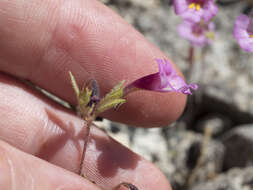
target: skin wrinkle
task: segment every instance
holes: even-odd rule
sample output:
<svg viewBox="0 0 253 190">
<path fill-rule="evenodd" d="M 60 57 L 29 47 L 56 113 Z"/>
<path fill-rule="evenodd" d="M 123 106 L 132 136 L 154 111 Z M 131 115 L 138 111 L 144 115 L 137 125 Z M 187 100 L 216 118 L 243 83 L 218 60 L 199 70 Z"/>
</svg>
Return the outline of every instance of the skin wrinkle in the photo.
<svg viewBox="0 0 253 190">
<path fill-rule="evenodd" d="M 8 156 L 9 156 L 6 149 L 5 148 L 5 147 L 0 146 L 0 187 L 4 187 L 3 186 L 9 189 L 10 190 L 11 190 L 12 186 L 11 174 L 11 170 L 10 166 L 8 162 Z"/>
<path fill-rule="evenodd" d="M 46 69 L 47 65 L 55 60 L 49 60 L 52 59 L 56 59 L 57 62 L 62 62 L 57 67 L 59 72 L 54 72 L 53 74 L 55 79 L 58 79 L 57 75 L 62 75 L 62 73 L 68 73 L 69 70 L 67 65 L 74 64 L 81 65 L 72 54 L 73 50 L 74 42 L 82 41 L 80 35 L 82 31 L 86 26 L 86 19 L 80 19 L 85 22 L 81 22 L 76 20 L 69 16 L 69 13 L 75 13 L 75 11 L 67 10 L 66 14 L 64 10 L 66 6 L 66 1 L 63 3 L 58 3 L 62 6 L 59 6 L 57 16 L 54 17 L 54 20 L 57 20 L 55 25 L 53 29 L 50 33 L 51 36 L 48 44 L 44 50 L 43 49 L 44 53 L 40 61 L 42 63 L 43 61 L 44 65 L 39 69 L 37 69 L 37 72 L 33 72 L 29 78 L 31 79 L 39 72 Z M 81 67 L 82 73 L 89 73 Z M 61 57 L 65 57 L 65 60 L 62 61 L 58 60 Z M 69 79 L 68 75 L 66 78 Z"/>
<path fill-rule="evenodd" d="M 71 47 L 71 42 L 68 42 L 66 41 L 69 41 L 68 38 L 68 32 L 64 32 L 66 33 L 66 34 L 63 40 L 60 41 L 65 42 L 63 41 L 67 42 L 70 45 L 67 45 L 67 47 Z M 81 27 L 79 23 L 73 27 L 77 27 L 80 34 L 81 34 L 80 31 L 82 31 L 82 25 Z M 70 21 L 69 26 L 70 27 L 66 27 L 61 30 L 59 31 L 65 31 L 65 28 L 73 28 L 72 27 L 73 24 L 70 23 L 73 21 Z M 123 27 L 121 28 L 125 28 L 126 32 L 123 32 L 127 34 L 128 34 L 130 29 L 130 28 Z M 73 55 L 71 55 L 71 52 L 68 52 L 67 55 L 73 58 Z M 97 19 L 98 21 L 97 17 L 96 19 L 94 18 L 95 22 L 94 20 L 93 24 L 97 22 L 98 22 Z M 135 47 L 133 51 L 134 53 L 135 54 L 136 54 L 136 49 Z M 137 43 L 135 42 L 130 40 L 130 43 Z M 77 63 L 77 64 L 82 65 L 78 60 Z M 104 56 L 103 54 L 100 56 L 105 57 L 106 57 L 106 53 Z M 117 26 L 117 23 L 114 23 L 114 27 L 115 26 Z M 123 38 L 121 37 L 123 36 L 118 36 L 119 39 Z M 62 50 L 64 47 L 64 46 L 59 48 Z M 57 39 L 57 36 L 59 35 L 58 31 L 57 34 L 56 39 Z M 97 31 L 95 33 L 99 32 L 99 30 L 95 30 Z M 101 22 L 100 20 L 102 19 L 99 19 L 99 23 L 100 22 Z M 114 28 L 114 30 L 117 30 L 119 29 L 115 29 L 115 27 Z M 101 63 L 102 61 L 104 59 L 101 59 Z M 86 32 L 84 33 L 88 33 L 90 32 Z M 94 49 L 98 49 L 100 48 L 96 48 Z M 70 30 L 68 29 L 67 29 L 67 31 Z M 118 46 L 120 45 L 115 44 Z M 96 27 L 95 27 L 96 29 L 98 28 Z M 128 56 L 131 57 L 132 57 L 132 56 Z M 134 58 L 135 57 L 137 56 L 134 56 Z M 70 20 L 72 19 L 68 19 Z M 90 20 L 92 20 L 91 18 Z M 119 26 L 118 28 L 120 28 Z M 108 49 L 110 49 L 109 47 Z"/>
<path fill-rule="evenodd" d="M 70 187 L 67 185 L 62 185 L 58 187 L 57 186 L 56 190 L 86 190 L 82 188 L 73 188 L 72 186 Z"/>
<path fill-rule="evenodd" d="M 42 122 L 43 122 L 43 126 L 42 130 L 38 130 L 37 133 L 38 134 L 33 136 L 35 137 L 34 138 L 32 142 L 36 142 L 37 139 L 37 135 L 41 134 L 45 134 L 47 129 L 51 127 L 49 127 L 50 125 L 50 121 L 48 116 L 46 116 L 46 112 L 43 113 Z M 42 147 L 42 143 L 43 145 L 44 144 L 46 140 L 46 136 L 44 135 L 42 135 L 40 142 L 41 142 L 41 146 L 40 144 L 39 147 Z M 36 152 L 35 155 L 37 154 Z"/>
<path fill-rule="evenodd" d="M 54 159 L 54 157 L 62 148 L 70 143 L 73 144 L 75 150 L 77 151 L 78 155 L 76 156 L 77 162 L 80 162 L 81 154 L 82 150 L 82 146 L 81 144 L 85 135 L 85 128 L 82 128 L 78 131 L 76 126 L 71 122 L 66 123 L 65 121 L 61 120 L 61 118 L 51 110 L 45 108 L 45 111 L 47 115 L 49 122 L 49 126 L 46 126 L 47 129 L 52 129 L 53 131 L 57 131 L 61 130 L 62 132 L 58 133 L 58 132 L 49 133 L 51 134 L 55 133 L 55 135 L 50 135 L 50 137 L 45 140 L 41 145 L 36 155 L 39 157 L 49 161 Z M 67 169 L 71 169 L 77 171 L 78 171 L 78 168 L 65 168 Z M 57 163 L 54 164 L 58 165 Z"/>
<path fill-rule="evenodd" d="M 81 188 L 77 187 L 76 189 L 76 187 L 68 186 L 63 186 L 59 189 L 57 188 L 56 190 L 87 190 L 85 188 Z M 102 190 L 100 188 L 98 189 L 97 187 L 97 190 Z"/>
<path fill-rule="evenodd" d="M 53 37 L 54 41 L 53 45 L 56 46 L 53 48 L 58 48 L 62 50 L 65 54 L 73 60 L 82 67 L 80 61 L 76 60 L 75 50 L 74 49 L 75 45 L 73 44 L 78 43 L 79 43 L 84 40 L 82 39 L 88 38 L 88 31 L 87 33 L 90 24 L 92 24 L 87 17 L 88 13 L 84 13 L 86 14 L 85 16 L 81 9 L 77 11 L 76 12 L 77 6 L 73 5 L 74 8 L 70 9 L 69 8 L 66 12 L 64 9 L 70 2 L 68 1 L 67 0 L 59 14 L 59 18 L 62 20 L 58 22 L 58 24 L 55 29 L 56 32 L 55 32 Z"/>
<path fill-rule="evenodd" d="M 128 64 L 120 64 L 122 65 L 116 64 L 115 67 L 119 67 L 118 71 L 119 70 L 128 70 L 129 65 L 127 65 L 130 64 L 134 66 L 135 64 L 136 66 L 137 57 L 136 52 L 138 52 L 136 48 L 136 41 L 128 40 L 131 38 L 129 37 L 131 33 L 130 28 L 126 28 L 124 32 L 126 34 L 124 35 L 115 37 L 115 39 L 111 46 L 112 47 L 108 47 L 108 50 L 105 52 L 104 57 L 108 57 L 107 58 L 105 62 L 123 62 L 123 58 L 124 58 L 124 62 Z M 114 57 L 115 61 L 110 58 L 111 51 L 112 52 L 119 50 L 117 49 L 125 50 L 123 49 L 128 49 L 128 54 L 124 54 L 120 56 L 118 57 L 120 58 L 115 58 Z M 126 82 L 127 85 L 130 81 L 131 83 L 131 78 L 129 78 L 129 74 L 127 73 L 122 73 L 122 75 L 120 75 L 120 78 L 116 78 L 117 81 L 121 81 L 124 79 Z M 137 71 L 132 72 L 132 74 L 139 75 L 141 76 L 142 71 L 137 69 L 135 70 Z M 111 86 L 115 86 L 115 82 L 114 82 L 109 85 Z M 110 91 L 110 88 L 109 88 L 104 91 Z M 110 72 L 111 71 L 107 72 L 110 73 Z"/>
<path fill-rule="evenodd" d="M 64 5 L 62 5 L 61 1 L 58 0 L 59 3 L 54 8 L 52 7 L 49 12 L 53 15 L 51 16 L 53 19 L 50 19 L 50 17 L 46 17 L 47 19 L 48 20 L 52 22 L 47 22 L 48 30 L 50 31 L 44 31 L 44 35 L 50 37 L 47 37 L 47 40 L 42 40 L 44 38 L 41 38 L 41 39 L 42 43 L 44 41 L 48 42 L 44 45 L 45 46 L 40 48 L 41 50 L 40 56 L 39 56 L 37 61 L 34 61 L 34 65 L 36 62 L 36 66 L 35 69 L 30 69 L 30 71 L 27 75 L 27 78 L 30 79 L 35 78 L 32 76 L 36 76 L 38 72 L 40 72 L 44 59 L 50 47 L 53 42 L 54 38 L 53 38 L 56 32 L 57 26 L 61 18 L 59 15 L 60 13 L 59 8 Z M 54 19 L 56 18 L 58 18 L 59 19 Z M 59 16 L 55 16 L 56 15 L 57 15 Z M 55 14 L 52 14 L 53 13 Z"/>
<path fill-rule="evenodd" d="M 2 140 L 6 140 L 11 144 L 15 144 L 15 142 L 19 141 L 19 143 L 17 146 L 21 149 L 27 146 L 30 138 L 29 139 L 29 134 L 27 139 L 27 136 L 25 136 L 24 132 L 24 128 L 23 124 L 25 123 L 25 120 L 21 120 L 22 116 L 22 112 L 18 111 L 16 106 L 13 110 L 13 106 L 12 106 L 14 102 L 11 102 L 7 101 L 11 104 L 7 105 L 4 105 L 5 109 L 0 111 L 1 115 L 1 116 L 7 120 L 2 119 L 3 124 L 2 124 L 4 128 L 2 129 L 1 130 L 2 134 L 0 135 Z M 12 134 L 15 135 L 15 139 L 13 138 L 9 138 L 5 136 L 8 130 L 11 131 Z M 31 118 L 29 122 L 34 123 L 34 118 Z M 3 116 L 6 114 L 9 114 L 5 117 Z M 11 120 L 7 123 L 5 122 L 9 120 Z M 7 106 L 7 111 L 6 109 Z M 18 115 L 19 117 L 16 116 Z"/>
<path fill-rule="evenodd" d="M 57 186 L 56 190 L 63 190 L 68 188 L 66 186 L 62 186 L 62 185 L 58 187 Z"/>
<path fill-rule="evenodd" d="M 4 90 L 3 97 L 9 97 L 4 101 L 6 104 L 1 104 L 4 109 L 1 109 L 1 114 L 9 113 L 6 117 L 3 115 L 3 118 L 8 118 L 14 117 L 15 119 L 8 123 L 6 127 L 9 126 L 8 129 L 13 130 L 13 134 L 15 134 L 16 138 L 16 140 L 19 139 L 19 144 L 18 146 L 21 150 L 26 149 L 30 149 L 29 153 L 34 153 L 32 147 L 37 147 L 38 137 L 42 136 L 38 134 L 43 134 L 43 128 L 41 127 L 37 127 L 33 126 L 29 131 L 30 132 L 25 132 L 25 123 L 29 120 L 30 124 L 35 123 L 40 126 L 43 126 L 43 119 L 42 119 L 44 114 L 41 114 L 40 110 L 40 106 L 36 106 L 31 102 L 37 101 L 41 101 L 33 95 L 32 97 L 29 93 L 27 97 L 26 97 L 21 100 L 25 102 L 28 100 L 32 103 L 31 106 L 27 106 L 25 107 L 21 105 L 17 102 L 22 99 L 18 97 L 23 96 L 23 92 L 20 88 L 16 88 L 15 85 L 11 84 L 14 87 L 9 89 L 8 91 Z M 13 142 L 10 138 L 9 140 L 6 139 L 9 143 L 14 144 L 15 140 L 13 138 Z M 0 86 L 1 90 L 5 85 L 5 83 L 1 83 Z M 3 129 L 3 134 L 6 134 Z M 12 106 L 16 104 L 18 106 Z M 20 117 L 16 117 L 17 114 Z M 1 82 L 5 81 L 5 79 L 2 81 Z"/>
<path fill-rule="evenodd" d="M 13 190 L 17 190 L 16 185 L 16 176 L 12 160 L 9 158 L 7 158 L 7 161 L 10 169 L 11 179 L 11 189 Z"/>
<path fill-rule="evenodd" d="M 36 124 L 41 127 L 35 127 L 34 128 L 31 132 L 28 138 L 27 136 L 25 139 L 26 142 L 25 145 L 28 148 L 26 149 L 32 150 L 28 152 L 31 154 L 37 154 L 33 151 L 39 147 L 41 146 L 40 143 L 41 142 L 41 145 L 46 140 L 45 132 L 46 130 L 46 126 L 48 125 L 48 121 L 49 122 L 47 117 L 45 117 L 44 113 L 41 113 L 41 108 L 39 107 L 38 111 L 33 112 L 33 109 L 31 109 L 31 112 L 33 116 L 34 123 L 38 123 Z M 26 117 L 29 118 L 29 117 L 28 113 Z"/>
<path fill-rule="evenodd" d="M 53 135 L 54 133 L 54 127 L 50 120 L 46 114 L 47 113 L 43 113 L 43 120 L 42 118 L 43 123 L 42 128 L 43 128 L 42 130 L 38 130 L 34 136 L 33 141 L 32 139 L 31 143 L 32 141 L 31 146 L 35 143 L 35 144 L 39 144 L 38 147 L 39 147 L 36 152 L 32 153 L 35 155 L 38 155 L 43 146 L 47 142 L 48 138 L 46 135 L 47 131 L 52 132 Z M 38 140 L 38 135 L 40 138 L 40 140 Z M 37 128 L 40 129 L 40 128 L 41 127 Z"/>
<path fill-rule="evenodd" d="M 6 158 L 6 163 L 5 163 L 1 162 L 0 167 L 4 169 L 0 172 L 4 172 L 6 176 L 8 171 L 14 170 L 15 177 L 15 186 L 12 185 L 14 181 L 12 176 L 10 175 L 6 178 L 1 183 L 0 189 L 7 190 L 31 190 L 35 189 L 52 190 L 56 189 L 59 186 L 66 186 L 66 190 L 84 190 L 99 189 L 86 179 L 84 179 L 79 176 L 52 165 L 44 161 L 27 154 L 16 149 L 12 147 L 8 144 L 0 140 L 0 151 L 4 150 L 4 153 L 10 155 L 9 164 Z M 8 186 L 6 182 L 10 182 L 12 186 Z M 3 158 L 1 153 L 1 159 Z M 2 166 L 3 163 L 5 167 Z M 32 181 L 32 176 L 34 177 Z"/>
<path fill-rule="evenodd" d="M 89 12 L 84 14 L 84 13 L 80 11 L 80 13 L 75 13 L 78 11 L 68 10 L 68 13 L 73 13 L 68 15 L 68 16 L 58 27 L 57 31 L 59 31 L 55 37 L 55 42 L 54 44 L 55 48 L 59 48 L 61 51 L 65 52 L 66 56 L 73 60 L 75 64 L 80 66 L 81 69 L 82 67 L 82 76 L 84 72 L 87 79 L 88 78 L 93 74 L 89 71 L 91 70 L 84 69 L 85 62 L 86 63 L 87 63 L 91 62 L 88 57 L 85 53 L 86 51 L 83 51 L 83 55 L 76 55 L 75 50 L 75 45 L 72 44 L 77 44 L 75 43 L 81 44 L 86 38 L 90 44 L 93 39 L 93 44 L 97 44 L 99 42 L 100 44 L 100 41 L 95 38 L 91 37 L 98 31 L 94 32 L 90 32 L 89 29 L 89 25 L 94 24 L 92 25 L 96 24 L 95 20 L 97 19 L 95 18 L 89 18 Z M 89 49 L 94 48 L 92 45 L 90 48 L 86 46 L 87 51 L 90 51 Z M 64 18 L 67 16 L 63 15 L 59 16 Z M 72 16 L 73 17 L 69 16 L 74 14 L 74 12 L 76 17 Z M 99 24 L 96 28 L 96 29 L 100 27 L 100 25 Z M 80 46 L 83 47 L 83 45 Z"/>
<path fill-rule="evenodd" d="M 35 182 L 34 177 L 30 174 L 29 173 L 29 177 L 31 180 L 31 186 L 30 190 L 35 190 Z"/>
</svg>

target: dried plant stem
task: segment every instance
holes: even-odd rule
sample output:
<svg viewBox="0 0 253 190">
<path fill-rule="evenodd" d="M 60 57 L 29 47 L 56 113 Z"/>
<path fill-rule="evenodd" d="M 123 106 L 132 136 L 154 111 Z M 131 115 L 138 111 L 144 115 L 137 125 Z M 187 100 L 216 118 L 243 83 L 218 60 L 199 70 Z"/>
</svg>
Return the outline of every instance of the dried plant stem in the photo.
<svg viewBox="0 0 253 190">
<path fill-rule="evenodd" d="M 205 160 L 207 147 L 208 144 L 212 135 L 212 128 L 208 127 L 206 127 L 204 132 L 204 136 L 201 149 L 199 159 L 198 157 L 197 163 L 195 167 L 192 171 L 187 181 L 186 186 L 188 187 L 192 185 L 195 181 L 197 176 L 197 174 L 199 170 L 203 164 Z"/>
<path fill-rule="evenodd" d="M 194 46 L 190 45 L 188 52 L 188 56 L 187 60 L 189 64 L 189 69 L 187 74 L 187 78 L 190 79 L 193 71 L 193 68 L 195 60 L 195 50 Z"/>
<path fill-rule="evenodd" d="M 195 51 L 194 46 L 191 45 L 189 48 L 189 53 L 188 57 L 189 55 L 188 60 L 191 67 L 194 63 L 194 55 Z"/>
<path fill-rule="evenodd" d="M 83 168 L 85 157 L 86 152 L 89 139 L 90 134 L 90 130 L 92 122 L 92 120 L 88 120 L 86 124 L 86 131 L 84 139 L 84 144 L 81 157 L 79 172 L 79 175 L 83 176 L 82 170 Z"/>
</svg>

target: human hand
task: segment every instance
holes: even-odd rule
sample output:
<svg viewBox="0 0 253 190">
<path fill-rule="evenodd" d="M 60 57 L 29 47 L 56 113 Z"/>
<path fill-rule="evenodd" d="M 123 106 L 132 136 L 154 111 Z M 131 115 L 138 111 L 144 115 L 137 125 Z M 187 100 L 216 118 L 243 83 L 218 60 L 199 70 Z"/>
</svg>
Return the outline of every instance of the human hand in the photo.
<svg viewBox="0 0 253 190">
<path fill-rule="evenodd" d="M 69 80 L 68 71 L 72 72 L 80 85 L 85 83 L 90 77 L 95 78 L 104 94 L 120 81 L 124 80 L 130 82 L 140 77 L 158 71 L 154 62 L 154 58 L 166 58 L 166 56 L 144 39 L 141 35 L 114 13 L 99 2 L 93 0 L 59 1 L 41 1 L 37 0 L 23 1 L 14 0 L 0 2 L 0 71 L 4 72 L 0 75 L 0 164 L 1 170 L 0 187 L 6 189 L 41 189 L 45 190 L 58 189 L 90 189 L 94 190 L 98 188 L 111 189 L 123 181 L 132 183 L 142 190 L 161 189 L 170 189 L 168 182 L 161 172 L 150 163 L 141 158 L 107 136 L 98 129 L 93 128 L 84 163 L 84 171 L 89 180 L 80 178 L 76 173 L 79 169 L 83 138 L 85 131 L 81 130 L 83 122 L 69 111 L 57 105 L 24 85 L 13 77 L 25 78 L 71 103 L 75 104 L 75 96 Z M 144 91 L 132 94 L 127 97 L 127 103 L 116 112 L 107 112 L 103 116 L 113 120 L 146 127 L 153 126 L 167 125 L 176 119 L 181 113 L 184 107 L 186 99 L 185 95 L 173 93 L 165 94 Z M 90 182 L 89 179 L 95 182 L 97 186 Z M 7 73 L 14 77 L 8 76 L 3 73 Z M 44 162 L 43 159 L 51 163 Z"/>
</svg>

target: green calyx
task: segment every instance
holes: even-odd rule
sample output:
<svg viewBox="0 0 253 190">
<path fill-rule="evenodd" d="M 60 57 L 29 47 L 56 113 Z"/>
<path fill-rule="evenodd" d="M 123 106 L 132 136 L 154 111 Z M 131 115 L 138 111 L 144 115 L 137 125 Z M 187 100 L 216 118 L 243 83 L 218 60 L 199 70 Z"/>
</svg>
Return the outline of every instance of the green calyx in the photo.
<svg viewBox="0 0 253 190">
<path fill-rule="evenodd" d="M 81 90 L 79 89 L 75 79 L 71 72 L 69 72 L 72 85 L 78 100 L 79 108 L 83 118 L 94 118 L 98 116 L 101 113 L 107 110 L 112 108 L 116 108 L 120 105 L 126 102 L 126 101 L 127 100 L 123 99 L 124 93 L 123 95 L 124 89 L 124 81 L 121 82 L 112 89 L 104 98 L 100 99 L 99 97 L 93 96 L 94 92 L 99 90 L 97 89 L 90 89 L 88 85 L 87 85 Z M 98 88 L 98 85 L 96 85 L 96 88 Z M 94 79 L 93 82 L 95 81 Z"/>
<path fill-rule="evenodd" d="M 107 110 L 112 108 L 116 108 L 117 106 L 122 104 L 126 102 L 125 98 L 124 100 L 123 97 L 124 85 L 125 81 L 122 81 L 112 89 L 100 102 L 98 106 L 97 113 L 98 114 L 103 112 Z"/>
</svg>

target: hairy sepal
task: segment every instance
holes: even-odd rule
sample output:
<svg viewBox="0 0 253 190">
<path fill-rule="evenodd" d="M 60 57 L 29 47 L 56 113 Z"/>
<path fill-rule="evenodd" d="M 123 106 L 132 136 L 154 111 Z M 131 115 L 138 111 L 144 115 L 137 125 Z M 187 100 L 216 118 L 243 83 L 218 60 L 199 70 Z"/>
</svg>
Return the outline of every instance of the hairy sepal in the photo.
<svg viewBox="0 0 253 190">
<path fill-rule="evenodd" d="M 81 112 L 83 114 L 87 113 L 88 110 L 86 110 L 90 108 L 87 106 L 90 101 L 92 93 L 92 89 L 91 91 L 88 87 L 84 88 L 83 88 L 80 93 L 78 99 Z"/>
<path fill-rule="evenodd" d="M 97 110 L 97 114 L 101 113 L 107 110 L 112 108 L 116 108 L 117 106 L 123 104 L 127 100 L 123 99 L 124 85 L 125 81 L 122 81 L 112 89 L 101 101 L 98 106 Z"/>
<path fill-rule="evenodd" d="M 83 116 L 87 116 L 87 115 L 89 112 L 91 108 L 87 106 L 90 101 L 92 93 L 92 89 L 91 91 L 88 87 L 84 87 L 80 92 L 80 90 L 78 86 L 74 77 L 71 72 L 69 72 L 72 85 L 74 90 L 77 97 L 79 107 L 80 111 Z"/>
<path fill-rule="evenodd" d="M 77 84 L 75 79 L 71 72 L 69 72 L 70 77 L 72 85 L 73 88 L 77 97 L 79 97 L 80 91 Z"/>
</svg>

